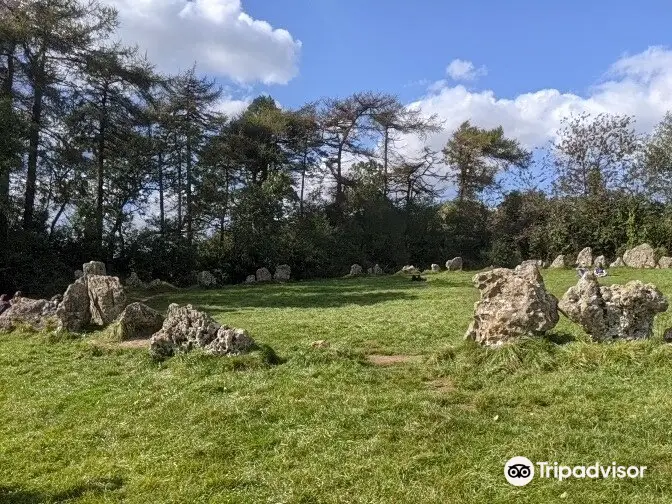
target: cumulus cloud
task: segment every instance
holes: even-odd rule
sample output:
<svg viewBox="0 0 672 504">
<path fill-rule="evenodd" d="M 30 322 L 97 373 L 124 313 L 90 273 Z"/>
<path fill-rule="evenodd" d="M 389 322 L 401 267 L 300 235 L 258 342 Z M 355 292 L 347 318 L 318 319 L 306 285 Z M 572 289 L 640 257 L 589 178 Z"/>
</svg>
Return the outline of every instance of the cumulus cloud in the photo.
<svg viewBox="0 0 672 504">
<path fill-rule="evenodd" d="M 652 47 L 641 53 L 623 56 L 606 71 L 602 80 L 591 87 L 584 96 L 555 89 L 542 89 L 521 94 L 511 98 L 498 97 L 493 90 L 472 91 L 461 85 L 451 85 L 445 81 L 440 81 L 428 89 L 426 94 L 408 106 L 421 109 L 425 115 L 437 114 L 444 122 L 444 132 L 428 138 L 429 146 L 438 150 L 444 146 L 450 134 L 466 119 L 481 127 L 495 127 L 501 125 L 507 135 L 518 139 L 528 148 L 544 146 L 553 138 L 563 117 L 582 112 L 626 114 L 635 116 L 637 129 L 641 132 L 649 132 L 662 118 L 666 111 L 672 109 L 672 50 L 661 47 Z M 407 138 L 409 151 L 417 149 L 422 145 L 419 140 Z"/>
<path fill-rule="evenodd" d="M 121 24 L 119 35 L 123 42 L 138 45 L 162 71 L 174 71 L 190 67 L 194 62 L 198 62 L 200 70 L 215 75 L 228 77 L 239 83 L 260 82 L 267 84 L 285 84 L 297 75 L 301 44 L 286 30 L 272 27 L 268 22 L 254 19 L 245 12 L 240 0 L 103 0 L 118 9 Z"/>
<path fill-rule="evenodd" d="M 482 76 L 487 75 L 487 68 L 483 66 L 476 68 L 472 62 L 470 61 L 458 59 L 453 59 L 446 69 L 446 74 L 455 81 L 472 81 Z"/>
</svg>

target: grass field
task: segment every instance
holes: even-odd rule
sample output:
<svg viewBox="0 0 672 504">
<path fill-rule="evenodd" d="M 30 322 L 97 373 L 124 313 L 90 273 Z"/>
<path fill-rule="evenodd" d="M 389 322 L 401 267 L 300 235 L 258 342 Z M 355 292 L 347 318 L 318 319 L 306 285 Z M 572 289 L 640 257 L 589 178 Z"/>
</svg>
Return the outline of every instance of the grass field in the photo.
<svg viewBox="0 0 672 504">
<path fill-rule="evenodd" d="M 237 358 L 216 358 L 193 352 L 156 364 L 142 348 L 122 348 L 98 333 L 77 340 L 16 333 L 0 335 L 0 502 L 4 504 L 53 502 L 104 503 L 417 503 L 580 502 L 641 503 L 672 502 L 672 347 L 662 343 L 661 334 L 672 322 L 667 313 L 658 317 L 653 341 L 607 345 L 588 344 L 582 331 L 563 317 L 548 340 L 532 341 L 497 351 L 478 349 L 462 340 L 478 294 L 466 273 L 428 275 L 428 283 L 416 283 L 400 277 L 362 278 L 173 293 L 154 297 L 148 303 L 163 309 L 171 302 L 192 303 L 228 325 L 246 328 L 257 342 L 272 347 L 284 362 L 278 363 L 268 352 Z M 534 480 L 524 488 L 511 487 L 503 477 L 504 462 L 514 455 L 571 465 L 600 463 L 648 466 L 645 478 L 634 480 Z M 672 272 L 619 270 L 603 280 L 620 283 L 636 278 L 653 282 L 672 299 Z M 577 280 L 574 271 L 546 271 L 546 286 L 558 297 Z M 328 340 L 330 348 L 311 348 L 314 340 Z M 368 356 L 391 356 L 371 362 Z"/>
</svg>

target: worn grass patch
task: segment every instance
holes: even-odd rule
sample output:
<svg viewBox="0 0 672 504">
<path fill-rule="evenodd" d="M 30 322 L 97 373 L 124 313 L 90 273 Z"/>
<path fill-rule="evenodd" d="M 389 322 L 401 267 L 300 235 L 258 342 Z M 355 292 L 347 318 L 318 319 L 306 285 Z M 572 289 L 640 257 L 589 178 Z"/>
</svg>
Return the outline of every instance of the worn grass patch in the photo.
<svg viewBox="0 0 672 504">
<path fill-rule="evenodd" d="M 18 331 L 0 336 L 0 503 L 72 503 L 326 503 L 669 502 L 672 491 L 672 347 L 662 344 L 662 331 L 672 324 L 669 313 L 657 318 L 654 341 L 608 345 L 589 344 L 581 330 L 564 318 L 547 340 L 532 340 L 498 351 L 482 349 L 462 341 L 478 294 L 469 281 L 473 273 L 429 274 L 427 282 L 412 282 L 402 277 L 363 278 L 158 294 L 147 302 L 160 309 L 172 302 L 192 303 L 228 325 L 247 328 L 261 348 L 245 358 L 215 358 L 198 352 L 155 363 L 144 348 L 123 348 L 102 334 L 57 338 Z M 510 487 L 502 475 L 505 461 L 514 455 L 571 465 L 601 463 L 649 466 L 645 478 L 637 480 L 535 480 L 523 488 Z M 653 282 L 672 298 L 672 272 L 616 270 L 605 282 L 621 282 L 637 278 Z M 559 296 L 577 280 L 573 271 L 550 271 L 544 273 L 549 290 Z M 313 348 L 312 341 L 327 340 L 328 348 Z M 400 359 L 404 361 L 377 365 L 374 359 Z"/>
</svg>

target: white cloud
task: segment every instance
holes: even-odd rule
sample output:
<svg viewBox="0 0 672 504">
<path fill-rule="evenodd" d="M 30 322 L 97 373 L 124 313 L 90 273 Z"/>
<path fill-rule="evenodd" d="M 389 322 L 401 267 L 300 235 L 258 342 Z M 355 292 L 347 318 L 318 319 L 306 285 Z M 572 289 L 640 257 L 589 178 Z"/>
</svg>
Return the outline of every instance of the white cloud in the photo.
<svg viewBox="0 0 672 504">
<path fill-rule="evenodd" d="M 161 70 L 172 71 L 189 68 L 197 60 L 200 70 L 213 75 L 226 76 L 240 83 L 261 81 L 266 84 L 285 84 L 297 75 L 301 44 L 287 30 L 274 28 L 268 22 L 254 19 L 243 11 L 241 0 L 103 0 L 119 10 L 121 24 L 119 35 L 124 43 L 138 45 Z"/>
<path fill-rule="evenodd" d="M 493 90 L 472 91 L 461 85 L 450 85 L 445 81 L 440 81 L 427 90 L 427 94 L 408 106 L 419 107 L 425 115 L 437 114 L 444 122 L 445 131 L 428 139 L 429 145 L 438 150 L 444 146 L 450 134 L 466 119 L 481 127 L 495 127 L 502 124 L 506 135 L 519 139 L 528 148 L 543 146 L 552 138 L 560 125 L 560 120 L 572 113 L 587 112 L 596 114 L 602 112 L 635 115 L 637 129 L 641 132 L 649 132 L 668 110 L 672 110 L 672 50 L 659 47 L 653 47 L 639 54 L 622 57 L 609 68 L 601 82 L 591 87 L 585 97 L 555 89 L 543 89 L 521 94 L 512 98 L 497 97 Z M 407 142 L 409 150 L 414 150 L 422 146 L 419 140 L 409 138 Z"/>
<path fill-rule="evenodd" d="M 223 96 L 213 107 L 216 111 L 224 113 L 227 117 L 232 118 L 237 116 L 243 112 L 248 107 L 252 100 L 251 98 L 239 99 L 235 99 L 229 96 Z"/>
<path fill-rule="evenodd" d="M 446 74 L 455 81 L 472 81 L 482 76 L 487 75 L 487 69 L 484 65 L 477 69 L 471 61 L 456 59 L 450 62 L 450 63 L 446 69 Z"/>
</svg>

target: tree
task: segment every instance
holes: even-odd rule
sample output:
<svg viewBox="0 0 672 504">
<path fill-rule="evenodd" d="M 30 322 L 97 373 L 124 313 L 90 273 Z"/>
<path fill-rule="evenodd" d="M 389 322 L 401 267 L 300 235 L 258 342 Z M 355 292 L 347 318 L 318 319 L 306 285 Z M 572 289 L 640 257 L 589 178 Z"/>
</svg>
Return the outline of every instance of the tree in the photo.
<svg viewBox="0 0 672 504">
<path fill-rule="evenodd" d="M 655 128 L 651 136 L 646 143 L 644 147 L 644 161 L 642 165 L 644 182 L 650 194 L 655 197 L 663 198 L 669 203 L 672 199 L 672 113 L 668 111 L 662 120 Z"/>
<path fill-rule="evenodd" d="M 458 187 L 458 201 L 473 200 L 487 188 L 492 187 L 496 181 L 496 176 L 499 172 L 508 169 L 511 165 L 523 168 L 528 166 L 531 160 L 531 154 L 520 146 L 519 142 L 505 137 L 501 126 L 490 130 L 472 126 L 469 121 L 465 121 L 454 133 L 443 150 L 444 160 L 449 170 L 449 177 Z"/>
<path fill-rule="evenodd" d="M 557 187 L 562 194 L 589 196 L 599 196 L 604 194 L 607 189 L 619 187 L 626 182 L 635 162 L 640 145 L 640 140 L 634 130 L 634 119 L 630 116 L 606 114 L 600 114 L 594 117 L 587 113 L 562 119 L 562 128 L 558 131 L 557 138 L 551 149 L 557 174 Z"/>
</svg>

